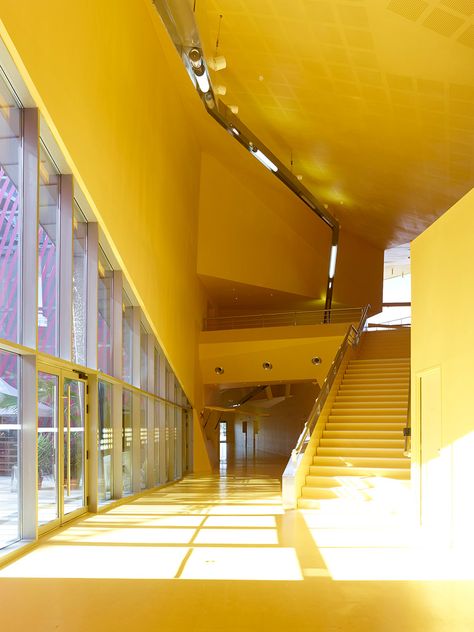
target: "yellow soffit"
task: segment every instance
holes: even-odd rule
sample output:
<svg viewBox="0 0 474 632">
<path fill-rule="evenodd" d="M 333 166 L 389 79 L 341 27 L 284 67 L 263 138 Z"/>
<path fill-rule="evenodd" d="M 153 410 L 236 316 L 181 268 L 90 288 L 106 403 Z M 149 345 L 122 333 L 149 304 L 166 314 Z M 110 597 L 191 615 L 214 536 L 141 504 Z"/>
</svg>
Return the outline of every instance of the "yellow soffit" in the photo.
<svg viewBox="0 0 474 632">
<path fill-rule="evenodd" d="M 410 241 L 474 185 L 474 1 L 466 0 L 196 0 L 196 14 L 206 57 L 225 56 L 227 68 L 211 73 L 213 86 L 226 86 L 226 95 L 220 97 L 228 105 L 238 105 L 240 119 L 296 174 L 303 176 L 303 182 L 340 221 L 343 227 L 366 238 L 381 248 Z"/>
</svg>

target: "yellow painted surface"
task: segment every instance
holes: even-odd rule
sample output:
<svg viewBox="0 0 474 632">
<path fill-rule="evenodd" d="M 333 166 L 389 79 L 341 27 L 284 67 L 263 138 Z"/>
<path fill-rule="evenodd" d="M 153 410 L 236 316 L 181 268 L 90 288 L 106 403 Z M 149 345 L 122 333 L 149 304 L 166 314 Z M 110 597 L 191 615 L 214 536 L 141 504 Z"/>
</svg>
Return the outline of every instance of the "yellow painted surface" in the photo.
<svg viewBox="0 0 474 632">
<path fill-rule="evenodd" d="M 339 242 L 337 262 L 334 284 L 333 307 L 350 307 L 371 304 L 370 314 L 376 314 L 382 310 L 382 300 L 384 251 L 361 237 L 342 229 L 339 235 Z"/>
<path fill-rule="evenodd" d="M 192 360 L 196 347 L 196 319 L 201 311 L 200 297 L 195 272 L 200 149 L 185 118 L 174 84 L 175 78 L 163 59 L 164 29 L 152 23 L 145 2 L 114 1 L 66 3 L 56 0 L 43 4 L 28 0 L 21 3 L 0 2 L 3 29 L 13 40 L 16 49 L 15 62 L 22 61 L 43 113 L 54 126 L 70 160 L 74 175 L 82 183 L 120 262 L 128 274 L 187 393 L 194 397 L 194 368 Z M 188 168 L 182 169 L 184 155 Z"/>
<path fill-rule="evenodd" d="M 236 172 L 210 153 L 204 153 L 201 162 L 201 175 L 199 229 L 198 272 L 205 275 L 321 299 L 326 290 L 331 232 L 328 226 L 318 218 L 291 192 L 278 182 L 276 189 L 266 185 L 265 181 L 273 176 L 263 168 L 258 170 L 263 189 L 254 180 L 244 177 L 242 171 Z M 237 154 L 241 163 L 256 162 L 248 164 L 250 169 L 261 168 L 260 164 L 227 134 L 227 152 Z"/>
<path fill-rule="evenodd" d="M 325 377 L 332 361 L 347 331 L 348 325 L 333 325 L 285 327 L 275 327 L 263 329 L 210 332 L 202 332 L 200 346 L 200 358 L 202 377 L 205 384 L 269 383 L 278 381 L 317 380 L 321 384 Z M 315 356 L 321 357 L 322 363 L 318 365 L 312 364 L 311 359 Z M 261 364 L 268 361 L 274 367 L 270 370 L 265 370 Z M 214 369 L 219 366 L 225 369 L 223 375 L 217 375 Z"/>
<path fill-rule="evenodd" d="M 124 0 L 72 3 L 53 0 L 45 4 L 27 0 L 20 4 L 0 1 L 1 33 L 36 102 L 51 128 L 76 179 L 80 183 L 121 266 L 126 273 L 152 326 L 189 398 L 199 408 L 201 394 L 197 369 L 197 336 L 204 307 L 201 287 L 196 277 L 200 148 L 177 93 L 176 84 L 187 78 L 179 63 L 173 68 L 165 61 L 165 50 L 172 46 L 158 18 L 142 1 L 130 3 Z M 196 450 L 202 453 L 202 446 L 197 439 Z M 204 452 L 196 459 L 202 462 Z"/>
<path fill-rule="evenodd" d="M 411 254 L 412 272 L 412 370 L 413 446 L 414 479 L 419 487 L 421 477 L 422 491 L 421 503 L 430 502 L 434 517 L 426 526 L 436 533 L 436 523 L 452 509 L 452 537 L 456 545 L 471 540 L 474 527 L 474 513 L 472 507 L 472 481 L 474 477 L 474 424 L 472 412 L 472 401 L 474 332 L 472 317 L 474 310 L 474 294 L 471 290 L 469 282 L 471 272 L 474 268 L 474 191 L 471 191 L 413 242 Z M 428 405 L 437 397 L 441 397 L 441 419 L 436 423 L 425 422 L 420 429 L 420 397 L 418 379 L 436 367 L 440 368 L 440 393 L 430 395 Z M 443 487 L 438 482 L 440 466 L 443 470 Z"/>
<path fill-rule="evenodd" d="M 288 167 L 293 154 L 293 171 L 303 176 L 303 182 L 340 220 L 342 225 L 382 248 L 410 241 L 471 188 L 474 162 L 471 116 L 474 95 L 473 68 L 474 63 L 472 5 L 468 0 L 361 0 L 353 3 L 342 0 L 282 0 L 273 2 L 201 0 L 195 4 L 206 55 L 214 56 L 220 14 L 224 15 L 220 26 L 219 53 L 227 59 L 227 68 L 211 75 L 215 85 L 226 85 L 225 103 L 239 106 L 239 116 Z"/>
</svg>

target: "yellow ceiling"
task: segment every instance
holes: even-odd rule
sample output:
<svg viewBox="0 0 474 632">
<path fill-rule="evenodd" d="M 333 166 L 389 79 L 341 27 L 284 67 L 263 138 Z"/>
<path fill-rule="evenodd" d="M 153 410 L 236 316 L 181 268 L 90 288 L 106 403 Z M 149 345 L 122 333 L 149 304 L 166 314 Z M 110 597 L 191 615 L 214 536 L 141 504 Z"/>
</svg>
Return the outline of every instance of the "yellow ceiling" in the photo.
<svg viewBox="0 0 474 632">
<path fill-rule="evenodd" d="M 344 227 L 365 237 L 381 247 L 408 242 L 474 185 L 474 0 L 196 0 L 196 13 L 206 56 L 214 56 L 220 15 L 222 15 L 218 54 L 226 56 L 227 69 L 212 74 L 213 85 L 222 84 L 228 89 L 223 102 L 240 107 L 238 115 L 288 167 L 293 153 L 294 173 L 303 175 L 303 182 L 339 219 Z"/>
</svg>

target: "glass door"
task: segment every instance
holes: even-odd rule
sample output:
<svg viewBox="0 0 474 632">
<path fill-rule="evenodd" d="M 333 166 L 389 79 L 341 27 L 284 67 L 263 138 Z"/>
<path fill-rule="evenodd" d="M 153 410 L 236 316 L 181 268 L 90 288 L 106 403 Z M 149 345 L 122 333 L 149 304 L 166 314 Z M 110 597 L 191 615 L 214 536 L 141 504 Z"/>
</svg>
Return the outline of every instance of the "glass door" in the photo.
<svg viewBox="0 0 474 632">
<path fill-rule="evenodd" d="M 85 382 L 74 377 L 63 377 L 63 455 L 62 508 L 63 518 L 86 508 L 85 479 L 85 401 L 86 391 Z"/>
<path fill-rule="evenodd" d="M 40 530 L 50 529 L 87 510 L 86 495 L 86 400 L 87 393 L 85 380 L 78 377 L 75 373 L 41 365 L 38 371 L 38 427 L 37 444 L 38 466 L 38 523 Z"/>
</svg>

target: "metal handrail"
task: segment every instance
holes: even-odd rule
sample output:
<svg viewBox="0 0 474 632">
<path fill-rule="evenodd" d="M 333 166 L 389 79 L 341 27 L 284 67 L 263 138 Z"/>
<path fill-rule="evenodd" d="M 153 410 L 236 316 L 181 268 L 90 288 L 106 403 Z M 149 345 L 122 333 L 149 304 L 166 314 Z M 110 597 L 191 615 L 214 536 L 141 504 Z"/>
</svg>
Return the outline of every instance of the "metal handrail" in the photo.
<svg viewBox="0 0 474 632">
<path fill-rule="evenodd" d="M 293 461 L 297 461 L 298 456 L 304 452 L 316 425 L 327 398 L 330 392 L 342 361 L 349 346 L 354 346 L 358 344 L 366 321 L 370 305 L 366 305 L 363 310 L 357 328 L 352 323 L 349 327 L 344 339 L 339 348 L 329 370 L 300 436 L 295 447 L 292 451 L 291 458 Z"/>
<path fill-rule="evenodd" d="M 290 326 L 316 324 L 344 323 L 357 320 L 364 314 L 364 307 L 358 307 L 356 308 L 335 308 L 330 310 L 302 311 L 284 312 L 264 314 L 253 314 L 234 316 L 225 316 L 211 317 L 204 319 L 204 325 L 203 329 L 206 331 L 226 329 L 267 327 L 276 326 Z"/>
</svg>

